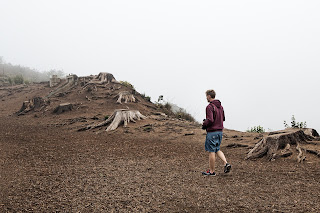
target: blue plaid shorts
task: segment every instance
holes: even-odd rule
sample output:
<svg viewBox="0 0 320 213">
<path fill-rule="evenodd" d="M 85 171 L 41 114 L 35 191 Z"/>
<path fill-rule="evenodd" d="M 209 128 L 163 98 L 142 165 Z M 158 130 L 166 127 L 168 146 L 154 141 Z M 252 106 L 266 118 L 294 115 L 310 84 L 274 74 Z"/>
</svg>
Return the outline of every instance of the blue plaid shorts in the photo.
<svg viewBox="0 0 320 213">
<path fill-rule="evenodd" d="M 222 131 L 217 131 L 219 132 L 207 132 L 205 144 L 205 150 L 209 152 L 215 152 L 215 153 L 219 151 L 220 150 L 220 146 L 222 139 L 222 135 L 223 137 Z"/>
</svg>

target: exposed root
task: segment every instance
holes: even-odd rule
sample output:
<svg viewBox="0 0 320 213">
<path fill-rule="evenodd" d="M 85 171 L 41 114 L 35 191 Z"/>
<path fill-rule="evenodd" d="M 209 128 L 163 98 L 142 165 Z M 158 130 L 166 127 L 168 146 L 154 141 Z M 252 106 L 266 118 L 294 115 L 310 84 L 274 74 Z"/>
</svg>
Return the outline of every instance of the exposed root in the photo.
<svg viewBox="0 0 320 213">
<path fill-rule="evenodd" d="M 124 124 L 125 128 L 126 127 L 128 123 L 132 122 L 136 123 L 135 119 L 136 120 L 146 119 L 146 116 L 142 115 L 139 111 L 135 110 L 119 109 L 117 110 L 115 110 L 113 114 L 106 120 L 98 124 L 94 125 L 90 125 L 86 127 L 80 129 L 77 131 L 81 131 L 98 128 L 110 124 L 106 130 L 107 131 L 111 131 L 117 129 L 120 124 Z"/>
<path fill-rule="evenodd" d="M 236 143 L 233 143 L 228 145 L 225 147 L 232 148 L 244 147 L 248 147 L 248 145 Z"/>
<path fill-rule="evenodd" d="M 305 156 L 301 150 L 300 143 L 307 143 L 308 140 L 312 140 L 314 137 L 311 135 L 307 135 L 303 130 L 297 129 L 290 129 L 283 132 L 283 131 L 278 133 L 276 132 L 271 133 L 270 135 L 261 139 L 247 155 L 246 159 L 253 159 L 265 156 L 266 155 L 269 160 L 273 160 L 279 157 L 287 157 L 293 154 L 290 150 L 290 145 L 297 145 L 297 151 L 299 151 L 298 158 L 298 162 L 302 162 L 305 158 Z"/>
<path fill-rule="evenodd" d="M 297 144 L 296 149 L 299 153 L 297 157 L 297 159 L 299 163 L 305 160 L 306 158 L 306 157 L 303 152 L 300 146 L 300 144 Z"/>
<path fill-rule="evenodd" d="M 136 100 L 134 96 L 134 95 L 127 91 L 121 91 L 123 92 L 118 92 L 120 93 L 116 96 L 118 97 L 117 103 L 123 104 L 122 103 L 123 100 L 125 103 L 130 102 L 136 102 Z"/>
<path fill-rule="evenodd" d="M 320 157 L 320 151 L 308 149 L 307 148 L 306 152 L 313 154 L 319 157 Z"/>
</svg>

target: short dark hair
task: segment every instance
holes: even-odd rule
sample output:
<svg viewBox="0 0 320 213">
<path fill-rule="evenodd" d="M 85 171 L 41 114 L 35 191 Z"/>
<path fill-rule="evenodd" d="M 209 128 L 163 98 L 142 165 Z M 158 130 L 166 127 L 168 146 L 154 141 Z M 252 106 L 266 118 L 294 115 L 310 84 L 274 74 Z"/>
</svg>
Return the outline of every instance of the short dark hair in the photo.
<svg viewBox="0 0 320 213">
<path fill-rule="evenodd" d="M 206 93 L 206 95 L 210 95 L 211 98 L 215 98 L 216 94 L 214 90 L 207 90 Z"/>
</svg>

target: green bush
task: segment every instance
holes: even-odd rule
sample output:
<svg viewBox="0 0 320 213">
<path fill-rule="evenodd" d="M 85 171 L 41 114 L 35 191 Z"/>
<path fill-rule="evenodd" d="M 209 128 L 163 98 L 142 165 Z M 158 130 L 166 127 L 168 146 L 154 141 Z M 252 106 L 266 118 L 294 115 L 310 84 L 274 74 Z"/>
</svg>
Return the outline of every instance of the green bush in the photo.
<svg viewBox="0 0 320 213">
<path fill-rule="evenodd" d="M 260 126 L 256 126 L 252 127 L 246 131 L 249 132 L 262 133 L 266 132 L 265 131 L 263 127 L 259 125 Z"/>
<path fill-rule="evenodd" d="M 307 128 L 307 124 L 305 120 L 305 122 L 297 122 L 294 116 L 295 115 L 292 115 L 291 122 L 291 128 Z M 289 128 L 289 126 L 285 120 L 284 123 L 285 128 Z"/>
<path fill-rule="evenodd" d="M 187 121 L 195 122 L 195 118 L 189 113 L 188 113 L 184 110 L 181 109 L 177 112 L 173 112 L 172 109 L 172 105 L 168 102 L 164 103 L 166 104 L 162 104 L 158 103 L 157 105 L 166 115 L 174 117 L 180 119 L 189 120 Z"/>
<path fill-rule="evenodd" d="M 180 112 L 175 113 L 176 118 L 178 118 L 186 120 L 193 122 L 195 121 L 195 120 L 192 115 L 182 110 L 178 111 Z"/>
<path fill-rule="evenodd" d="M 150 96 L 146 96 L 146 94 L 144 93 L 140 95 L 146 100 L 150 102 L 151 102 L 151 97 Z"/>
<path fill-rule="evenodd" d="M 16 75 L 13 79 L 14 83 L 17 84 L 23 84 L 24 80 L 23 76 L 21 75 Z"/>
<path fill-rule="evenodd" d="M 120 81 L 120 84 L 129 88 L 134 89 L 134 86 L 130 83 L 127 81 Z"/>
</svg>

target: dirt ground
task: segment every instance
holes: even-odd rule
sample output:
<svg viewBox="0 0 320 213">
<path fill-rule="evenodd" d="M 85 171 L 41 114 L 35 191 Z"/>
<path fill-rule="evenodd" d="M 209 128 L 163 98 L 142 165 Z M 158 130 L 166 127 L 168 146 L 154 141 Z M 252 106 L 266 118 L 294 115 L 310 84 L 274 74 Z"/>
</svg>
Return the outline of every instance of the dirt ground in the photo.
<svg viewBox="0 0 320 213">
<path fill-rule="evenodd" d="M 73 118 L 85 117 L 87 122 L 97 122 L 88 118 L 96 114 L 100 120 L 104 116 L 102 112 L 93 112 L 85 107 L 66 115 L 54 115 L 50 112 L 41 113 L 37 112 L 22 116 L 17 116 L 13 113 L 18 111 L 23 101 L 33 96 L 37 91 L 39 95 L 49 92 L 49 88 L 34 87 L 22 88 L 21 94 L 14 92 L 9 95 L 8 90 L 0 91 L 0 125 L 0 212 L 320 212 L 320 160 L 316 155 L 308 154 L 305 162 L 298 164 L 295 155 L 269 162 L 264 158 L 256 160 L 244 160 L 248 150 L 263 136 L 256 133 L 247 133 L 230 130 L 225 130 L 221 148 L 232 165 L 232 171 L 224 175 L 222 162 L 218 160 L 216 167 L 217 177 L 204 177 L 200 173 L 208 168 L 207 155 L 204 150 L 205 132 L 196 124 L 176 119 L 157 119 L 150 116 L 152 109 L 145 108 L 147 103 L 138 107 L 143 114 L 149 115 L 148 119 L 134 123 L 130 123 L 127 128 L 121 127 L 110 133 L 100 130 L 77 132 L 77 127 L 85 125 L 80 119 L 67 123 Z M 246 144 L 250 147 L 226 147 L 233 143 Z M 110 110 L 116 106 L 109 104 Z"/>
</svg>

